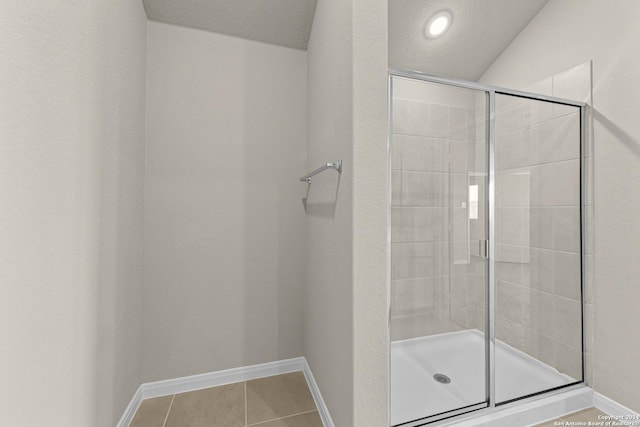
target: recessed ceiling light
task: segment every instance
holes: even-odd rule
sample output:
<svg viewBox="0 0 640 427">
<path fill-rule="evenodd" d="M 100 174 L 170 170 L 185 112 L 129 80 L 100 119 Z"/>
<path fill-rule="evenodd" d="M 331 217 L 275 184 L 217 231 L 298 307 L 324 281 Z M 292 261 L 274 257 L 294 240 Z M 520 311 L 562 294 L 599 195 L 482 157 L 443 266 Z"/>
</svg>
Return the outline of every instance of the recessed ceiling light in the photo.
<svg viewBox="0 0 640 427">
<path fill-rule="evenodd" d="M 446 11 L 440 11 L 432 16 L 428 21 L 425 27 L 425 36 L 428 38 L 433 39 L 438 37 L 444 33 L 448 29 L 450 25 L 452 16 L 450 12 Z"/>
</svg>

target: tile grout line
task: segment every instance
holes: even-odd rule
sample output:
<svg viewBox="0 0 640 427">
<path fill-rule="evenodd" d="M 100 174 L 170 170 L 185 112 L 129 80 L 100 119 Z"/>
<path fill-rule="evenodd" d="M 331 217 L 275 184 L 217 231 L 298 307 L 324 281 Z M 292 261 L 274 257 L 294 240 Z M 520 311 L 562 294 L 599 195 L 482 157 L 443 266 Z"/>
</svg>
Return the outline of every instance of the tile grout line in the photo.
<svg viewBox="0 0 640 427">
<path fill-rule="evenodd" d="M 248 412 L 247 393 L 247 381 L 245 381 L 243 382 L 244 386 L 244 402 L 245 416 L 245 420 L 244 425 L 247 426 L 248 426 Z"/>
<path fill-rule="evenodd" d="M 316 407 L 316 409 L 301 412 L 289 415 L 282 417 L 272 419 L 261 421 L 257 423 L 252 424 L 248 427 L 258 426 L 269 422 L 280 420 L 282 420 L 293 417 L 310 413 L 315 412 L 319 412 Z"/>
<path fill-rule="evenodd" d="M 162 427 L 165 427 L 166 423 L 167 422 L 170 411 L 172 408 L 173 403 L 175 398 L 175 393 L 173 396 L 172 394 L 172 399 L 171 401 L 164 420 L 163 423 Z"/>
</svg>

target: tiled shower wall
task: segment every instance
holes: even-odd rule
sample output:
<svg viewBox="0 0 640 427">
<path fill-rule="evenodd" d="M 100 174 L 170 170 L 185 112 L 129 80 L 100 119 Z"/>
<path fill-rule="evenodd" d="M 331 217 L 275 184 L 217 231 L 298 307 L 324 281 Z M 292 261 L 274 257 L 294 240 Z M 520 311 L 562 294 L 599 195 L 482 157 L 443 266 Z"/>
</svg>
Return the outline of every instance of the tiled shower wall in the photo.
<svg viewBox="0 0 640 427">
<path fill-rule="evenodd" d="M 397 340 L 453 331 L 473 327 L 483 330 L 486 261 L 480 247 L 486 236 L 484 205 L 478 206 L 478 219 L 469 219 L 468 185 L 478 184 L 479 198 L 483 198 L 486 179 L 486 96 L 480 92 L 400 79 L 395 79 L 392 118 L 392 187 L 391 278 L 392 282 L 391 333 L 392 340 Z"/>
</svg>

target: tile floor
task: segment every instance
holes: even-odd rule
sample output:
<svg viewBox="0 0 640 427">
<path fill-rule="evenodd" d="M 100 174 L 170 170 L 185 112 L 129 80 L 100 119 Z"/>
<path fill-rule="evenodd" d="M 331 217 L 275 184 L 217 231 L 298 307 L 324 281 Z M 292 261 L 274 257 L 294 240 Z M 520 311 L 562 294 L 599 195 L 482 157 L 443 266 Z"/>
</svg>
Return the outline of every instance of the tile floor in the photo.
<svg viewBox="0 0 640 427">
<path fill-rule="evenodd" d="M 561 417 L 535 426 L 536 427 L 558 427 L 576 425 L 581 425 L 573 423 L 580 422 L 584 422 L 588 424 L 588 422 L 596 423 L 601 422 L 603 426 L 607 424 L 607 420 L 599 419 L 598 416 L 608 416 L 603 412 L 593 407 L 587 409 L 572 413 Z M 597 426 L 599 424 L 589 424 Z"/>
<path fill-rule="evenodd" d="M 242 427 L 248 426 L 271 427 L 324 427 L 302 371 L 285 374 L 173 395 L 143 400 L 130 426 L 131 427 Z"/>
</svg>

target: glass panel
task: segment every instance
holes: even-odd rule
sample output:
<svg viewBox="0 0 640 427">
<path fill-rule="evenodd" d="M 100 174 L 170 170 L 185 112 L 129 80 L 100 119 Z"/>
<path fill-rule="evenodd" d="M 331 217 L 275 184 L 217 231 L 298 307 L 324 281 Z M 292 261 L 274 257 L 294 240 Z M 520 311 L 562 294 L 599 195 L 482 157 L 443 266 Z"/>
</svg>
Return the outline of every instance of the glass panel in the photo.
<svg viewBox="0 0 640 427">
<path fill-rule="evenodd" d="M 459 408 L 473 409 L 486 406 L 486 298 L 487 264 L 485 244 L 487 237 L 487 92 L 394 77 L 392 101 L 391 172 L 392 186 L 391 217 L 391 420 L 393 425 L 424 419 L 428 421 L 455 414 Z"/>
<path fill-rule="evenodd" d="M 496 187 L 495 260 L 495 319 L 496 341 L 495 360 L 496 402 L 501 403 L 576 382 L 582 381 L 582 335 L 580 165 L 580 109 L 576 107 L 506 95 L 496 94 L 495 135 Z"/>
</svg>

